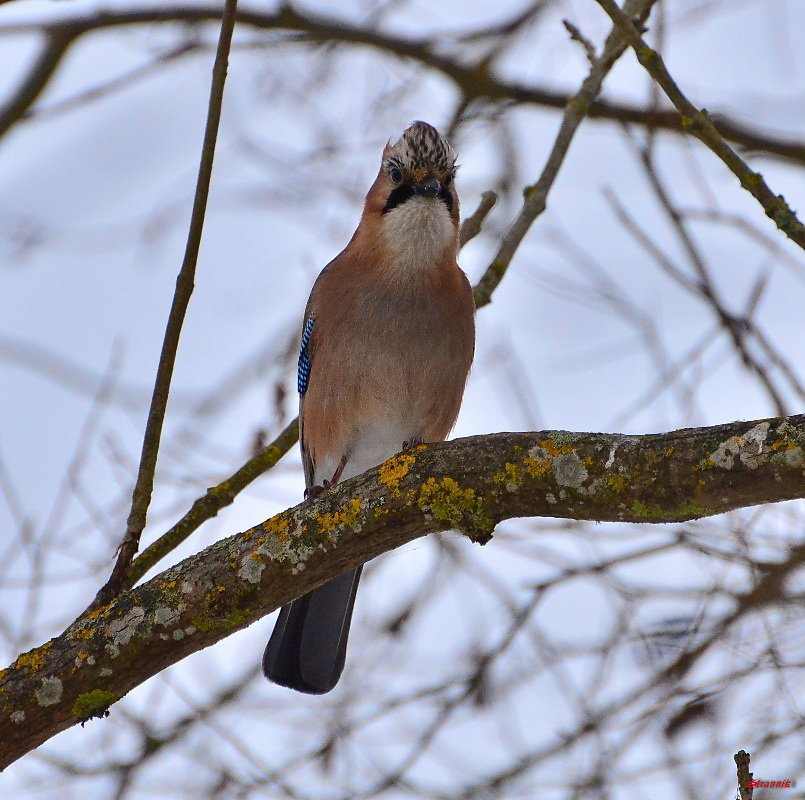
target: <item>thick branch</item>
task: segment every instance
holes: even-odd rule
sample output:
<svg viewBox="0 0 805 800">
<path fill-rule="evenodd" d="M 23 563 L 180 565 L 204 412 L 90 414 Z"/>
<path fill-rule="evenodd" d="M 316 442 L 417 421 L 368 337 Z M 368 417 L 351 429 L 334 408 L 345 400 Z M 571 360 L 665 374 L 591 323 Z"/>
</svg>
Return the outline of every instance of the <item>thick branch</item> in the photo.
<svg viewBox="0 0 805 800">
<path fill-rule="evenodd" d="M 456 528 L 485 543 L 497 522 L 514 517 L 546 517 L 639 522 L 673 522 L 716 514 L 742 507 L 805 497 L 805 415 L 643 436 L 558 432 L 500 433 L 415 448 L 309 502 L 283 512 L 252 529 L 219 542 L 77 620 L 62 635 L 20 657 L 0 675 L 0 769 L 74 723 L 103 714 L 112 703 L 162 669 L 244 627 L 297 596 L 356 565 L 432 531 Z M 785 573 L 805 559 L 805 547 L 791 554 Z M 751 587 L 745 597 L 756 598 Z"/>
</svg>

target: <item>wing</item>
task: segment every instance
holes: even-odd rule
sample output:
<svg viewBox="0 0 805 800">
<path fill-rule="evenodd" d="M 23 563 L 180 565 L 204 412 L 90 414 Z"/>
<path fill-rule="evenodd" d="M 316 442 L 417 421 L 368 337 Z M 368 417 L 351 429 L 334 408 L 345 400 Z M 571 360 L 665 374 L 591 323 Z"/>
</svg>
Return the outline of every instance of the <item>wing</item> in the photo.
<svg viewBox="0 0 805 800">
<path fill-rule="evenodd" d="M 309 384 L 312 364 L 312 340 L 315 323 L 315 314 L 309 313 L 306 318 L 303 326 L 298 359 L 297 382 L 300 404 L 300 412 L 304 401 L 304 397 Z M 306 487 L 308 488 L 314 484 L 314 466 L 306 446 L 302 421 L 302 416 L 300 413 L 300 442 Z"/>
</svg>

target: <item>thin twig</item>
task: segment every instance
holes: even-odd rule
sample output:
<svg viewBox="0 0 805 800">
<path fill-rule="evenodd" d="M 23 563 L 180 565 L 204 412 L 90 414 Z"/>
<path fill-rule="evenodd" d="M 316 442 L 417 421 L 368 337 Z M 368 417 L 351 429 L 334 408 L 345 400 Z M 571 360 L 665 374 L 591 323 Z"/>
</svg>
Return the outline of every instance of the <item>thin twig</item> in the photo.
<svg viewBox="0 0 805 800">
<path fill-rule="evenodd" d="M 98 605 L 107 602 L 122 589 L 145 526 L 153 489 L 155 470 L 172 377 L 182 326 L 194 285 L 194 281 L 209 191 L 230 48 L 236 18 L 237 0 L 226 0 L 214 65 L 206 126 L 186 247 L 165 332 L 149 413 L 146 425 L 140 463 L 125 535 L 111 577 L 95 598 Z"/>
<path fill-rule="evenodd" d="M 638 154 L 651 186 L 661 206 L 667 215 L 674 230 L 677 235 L 690 263 L 698 276 L 696 284 L 696 292 L 711 309 L 731 341 L 734 349 L 748 371 L 756 376 L 765 389 L 778 415 L 783 416 L 788 413 L 784 399 L 765 367 L 752 352 L 746 339 L 753 333 L 754 327 L 747 315 L 740 317 L 729 311 L 718 293 L 710 272 L 701 253 L 690 232 L 683 216 L 676 207 L 657 170 L 652 154 L 646 148 L 638 148 Z"/>
<path fill-rule="evenodd" d="M 571 40 L 576 41 L 581 45 L 584 50 L 587 59 L 590 65 L 593 66 L 597 58 L 594 46 L 590 40 L 582 34 L 578 27 L 567 19 L 563 19 L 562 22 L 567 31 L 569 32 Z"/>
<path fill-rule="evenodd" d="M 490 302 L 491 295 L 508 268 L 518 248 L 534 221 L 546 209 L 547 197 L 567 153 L 576 131 L 586 116 L 600 91 L 605 77 L 628 45 L 626 39 L 615 25 L 607 38 L 601 57 L 595 60 L 579 90 L 567 103 L 559 130 L 542 173 L 536 183 L 524 189 L 525 200 L 519 214 L 503 238 L 496 255 L 481 278 L 475 292 L 476 307 L 480 308 Z M 630 17 L 646 18 L 655 0 L 626 0 L 624 7 Z"/>
<path fill-rule="evenodd" d="M 298 418 L 294 418 L 272 442 L 237 470 L 234 474 L 218 484 L 208 489 L 205 495 L 196 499 L 190 509 L 176 524 L 141 553 L 132 564 L 125 579 L 125 588 L 129 588 L 142 578 L 145 573 L 181 543 L 204 522 L 216 516 L 219 511 L 232 503 L 237 495 L 258 477 L 271 468 L 289 451 L 298 440 Z"/>
<path fill-rule="evenodd" d="M 760 173 L 753 171 L 728 144 L 714 125 L 706 109 L 698 109 L 682 92 L 668 71 L 659 53 L 647 45 L 627 14 L 620 10 L 613 0 L 596 0 L 627 39 L 641 64 L 663 90 L 682 116 L 682 125 L 707 146 L 728 168 L 738 179 L 743 187 L 759 202 L 766 214 L 789 239 L 805 249 L 805 228 L 782 195 L 775 195 L 768 186 Z"/>
<path fill-rule="evenodd" d="M 486 191 L 481 194 L 481 199 L 478 206 L 474 212 L 462 222 L 459 235 L 459 241 L 460 247 L 464 247 L 467 243 L 478 235 L 486 218 L 496 203 L 498 198 L 497 194 L 493 191 Z"/>
</svg>

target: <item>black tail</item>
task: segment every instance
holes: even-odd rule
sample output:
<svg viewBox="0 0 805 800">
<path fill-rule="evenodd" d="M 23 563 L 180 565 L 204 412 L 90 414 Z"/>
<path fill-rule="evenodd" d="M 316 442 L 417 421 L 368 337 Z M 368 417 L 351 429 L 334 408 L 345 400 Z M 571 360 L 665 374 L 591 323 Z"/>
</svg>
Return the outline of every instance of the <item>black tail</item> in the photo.
<svg viewBox="0 0 805 800">
<path fill-rule="evenodd" d="M 283 607 L 263 656 L 263 672 L 268 679 L 278 684 L 309 694 L 323 694 L 334 688 L 343 670 L 348 636 L 355 598 L 362 567 L 344 574 Z"/>
</svg>

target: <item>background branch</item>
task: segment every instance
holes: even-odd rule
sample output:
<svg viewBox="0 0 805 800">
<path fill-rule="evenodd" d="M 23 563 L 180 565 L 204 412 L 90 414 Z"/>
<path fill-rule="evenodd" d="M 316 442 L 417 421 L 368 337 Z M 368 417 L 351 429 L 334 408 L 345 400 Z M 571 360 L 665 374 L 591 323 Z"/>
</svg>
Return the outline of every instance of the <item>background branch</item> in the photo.
<svg viewBox="0 0 805 800">
<path fill-rule="evenodd" d="M 525 188 L 523 205 L 518 215 L 502 239 L 496 254 L 480 281 L 474 292 L 476 306 L 480 307 L 490 300 L 491 294 L 502 279 L 518 248 L 536 218 L 545 210 L 548 195 L 555 181 L 576 132 L 588 113 L 591 105 L 601 90 L 605 78 L 628 45 L 625 37 L 615 26 L 607 38 L 601 57 L 593 61 L 588 74 L 576 95 L 569 99 L 564 111 L 560 127 L 542 172 L 536 183 Z M 629 15 L 645 20 L 655 0 L 626 0 L 625 7 Z"/>
<path fill-rule="evenodd" d="M 682 124 L 714 153 L 738 179 L 743 187 L 759 202 L 766 214 L 789 239 L 805 250 L 805 228 L 782 195 L 776 195 L 768 186 L 760 173 L 753 171 L 727 143 L 716 127 L 705 109 L 698 109 L 682 92 L 668 71 L 660 54 L 645 43 L 629 17 L 611 0 L 596 0 L 626 37 L 641 64 L 660 86 L 682 116 Z"/>
<path fill-rule="evenodd" d="M 532 86 L 497 76 L 488 68 L 445 53 L 445 48 L 428 39 L 413 39 L 314 15 L 286 7 L 280 12 L 268 13 L 255 9 L 239 9 L 237 23 L 254 30 L 267 31 L 286 31 L 305 37 L 299 42 L 324 42 L 368 47 L 417 62 L 444 75 L 460 90 L 467 100 L 507 101 L 564 111 L 573 95 L 543 86 Z M 0 134 L 25 117 L 30 106 L 53 75 L 66 48 L 87 33 L 119 27 L 152 24 L 216 22 L 221 19 L 220 7 L 177 6 L 163 8 L 123 9 L 106 10 L 101 14 L 76 15 L 69 21 L 47 21 L 40 24 L 11 23 L 0 27 L 0 34 L 23 33 L 41 31 L 57 36 L 60 50 L 51 45 L 39 68 L 25 79 L 19 94 L 26 102 L 11 102 L 0 114 Z M 805 165 L 805 145 L 801 140 L 789 139 L 749 127 L 723 113 L 712 116 L 722 135 L 729 141 L 749 151 L 774 156 Z M 639 106 L 607 100 L 598 100 L 590 103 L 586 116 L 592 119 L 634 124 L 679 135 L 691 135 L 676 111 Z"/>
</svg>

